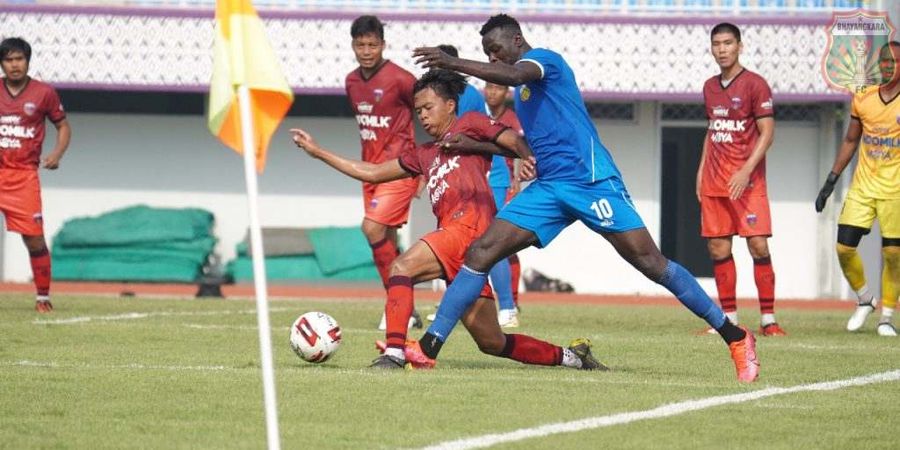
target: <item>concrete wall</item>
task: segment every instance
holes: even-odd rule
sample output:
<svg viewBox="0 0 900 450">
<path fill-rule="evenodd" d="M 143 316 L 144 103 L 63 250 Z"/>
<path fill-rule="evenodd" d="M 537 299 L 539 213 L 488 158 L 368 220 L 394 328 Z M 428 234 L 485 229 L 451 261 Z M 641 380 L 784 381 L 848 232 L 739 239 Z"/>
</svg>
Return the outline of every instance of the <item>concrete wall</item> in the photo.
<svg viewBox="0 0 900 450">
<path fill-rule="evenodd" d="M 171 207 L 203 207 L 215 213 L 219 252 L 226 261 L 234 257 L 234 245 L 243 238 L 248 220 L 241 159 L 211 137 L 201 116 L 121 115 L 70 113 L 74 141 L 58 172 L 42 171 L 46 232 L 51 238 L 68 218 L 97 214 L 134 203 Z M 291 144 L 285 129 L 299 125 L 312 131 L 325 146 L 349 156 L 358 156 L 358 134 L 351 118 L 289 118 L 273 140 L 267 170 L 260 180 L 261 221 L 264 226 L 295 226 L 356 225 L 363 219 L 359 184 L 312 160 Z M 819 292 L 819 269 L 816 263 L 817 219 L 811 203 L 818 189 L 819 156 L 819 127 L 779 123 L 768 163 L 775 237 L 770 242 L 778 279 L 776 295 L 780 297 L 816 297 Z M 523 265 L 571 282 L 579 292 L 660 294 L 665 292 L 622 261 L 603 239 L 576 223 L 544 250 L 528 249 L 521 254 Z M 640 103 L 637 121 L 598 121 L 601 137 L 616 159 L 638 209 L 655 239 L 659 239 L 660 142 L 656 103 Z M 24 281 L 30 278 L 27 255 L 17 235 L 7 233 L 3 245 L 3 279 Z M 755 297 L 751 260 L 742 241 L 734 242 L 739 271 L 738 296 Z M 434 223 L 426 199 L 415 204 L 410 229 L 413 238 L 433 229 Z M 702 282 L 711 294 L 716 292 L 711 278 Z M 55 135 L 49 132 L 46 148 L 51 146 Z"/>
</svg>

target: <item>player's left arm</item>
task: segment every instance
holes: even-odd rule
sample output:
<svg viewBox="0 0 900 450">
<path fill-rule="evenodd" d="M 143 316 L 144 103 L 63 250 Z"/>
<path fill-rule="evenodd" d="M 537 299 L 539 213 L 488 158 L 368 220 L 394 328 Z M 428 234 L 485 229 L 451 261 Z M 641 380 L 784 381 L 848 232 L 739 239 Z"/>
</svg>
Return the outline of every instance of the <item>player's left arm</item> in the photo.
<svg viewBox="0 0 900 450">
<path fill-rule="evenodd" d="M 67 150 L 71 139 L 71 128 L 66 118 L 53 123 L 57 131 L 56 143 L 53 150 L 43 159 L 42 166 L 44 169 L 53 170 L 57 169 L 63 156 Z"/>
<path fill-rule="evenodd" d="M 755 146 L 750 156 L 743 166 L 732 176 L 728 183 L 731 199 L 737 199 L 742 195 L 749 183 L 751 174 L 759 163 L 764 158 L 774 139 L 774 118 L 771 116 L 756 119 L 757 128 L 760 133 Z"/>
<path fill-rule="evenodd" d="M 427 69 L 436 68 L 447 69 L 470 75 L 492 83 L 508 86 L 518 86 L 533 81 L 541 79 L 543 75 L 542 68 L 535 63 L 528 61 L 521 61 L 513 65 L 503 64 L 487 63 L 459 58 L 450 56 L 436 47 L 421 47 L 415 49 L 413 53 L 416 63 Z"/>
</svg>

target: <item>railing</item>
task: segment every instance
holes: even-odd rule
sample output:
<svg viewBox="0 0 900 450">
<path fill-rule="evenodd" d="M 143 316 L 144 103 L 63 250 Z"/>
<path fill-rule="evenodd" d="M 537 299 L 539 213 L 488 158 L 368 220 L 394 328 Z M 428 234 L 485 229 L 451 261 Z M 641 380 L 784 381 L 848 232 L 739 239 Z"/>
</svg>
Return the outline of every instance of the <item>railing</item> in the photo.
<svg viewBox="0 0 900 450">
<path fill-rule="evenodd" d="M 834 11 L 860 8 L 880 10 L 888 3 L 884 0 L 253 0 L 254 5 L 261 10 L 324 11 L 373 11 L 411 13 L 443 13 L 454 14 L 476 12 L 498 12 L 542 14 L 618 14 L 629 15 L 678 14 L 704 15 L 723 14 L 742 15 L 773 14 L 829 14 Z M 109 6 L 208 9 L 214 8 L 215 0 L 0 0 L 0 4 L 24 4 L 82 6 L 88 7 Z"/>
</svg>

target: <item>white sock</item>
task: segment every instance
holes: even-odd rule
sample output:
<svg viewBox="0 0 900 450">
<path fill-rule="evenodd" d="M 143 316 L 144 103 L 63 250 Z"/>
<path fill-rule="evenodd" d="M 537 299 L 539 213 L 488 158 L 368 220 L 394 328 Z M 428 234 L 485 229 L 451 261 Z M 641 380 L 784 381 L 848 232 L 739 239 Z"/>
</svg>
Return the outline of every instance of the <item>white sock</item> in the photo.
<svg viewBox="0 0 900 450">
<path fill-rule="evenodd" d="M 37 295 L 36 297 L 36 301 L 39 302 L 43 302 L 50 301 L 50 297 L 47 295 Z"/>
<path fill-rule="evenodd" d="M 403 349 L 391 347 L 387 347 L 389 348 L 386 348 L 384 354 L 390 356 L 400 359 L 405 361 L 405 355 Z"/>
<path fill-rule="evenodd" d="M 776 323 L 775 316 L 773 313 L 766 313 L 761 315 L 761 325 L 764 327 L 771 324 Z"/>
<path fill-rule="evenodd" d="M 858 297 L 858 304 L 861 306 L 874 304 L 874 297 L 872 293 L 868 289 L 867 285 L 863 285 L 861 289 L 857 290 L 856 293 Z"/>
<path fill-rule="evenodd" d="M 582 368 L 582 360 L 571 350 L 567 348 L 563 348 L 562 366 L 576 368 Z"/>
<path fill-rule="evenodd" d="M 738 315 L 737 311 L 732 311 L 734 312 L 727 312 L 726 315 L 732 324 L 737 325 L 738 325 Z"/>
<path fill-rule="evenodd" d="M 882 313 L 880 323 L 885 323 L 885 322 L 889 323 L 892 321 L 893 311 L 894 313 L 894 308 L 889 308 L 882 306 Z"/>
</svg>

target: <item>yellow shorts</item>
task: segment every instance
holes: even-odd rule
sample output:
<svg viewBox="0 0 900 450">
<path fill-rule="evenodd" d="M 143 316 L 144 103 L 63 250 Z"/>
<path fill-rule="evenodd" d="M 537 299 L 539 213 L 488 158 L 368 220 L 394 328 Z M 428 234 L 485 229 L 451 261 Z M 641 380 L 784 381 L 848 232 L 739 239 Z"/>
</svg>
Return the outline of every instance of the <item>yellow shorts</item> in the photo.
<svg viewBox="0 0 900 450">
<path fill-rule="evenodd" d="M 847 196 L 844 202 L 838 223 L 842 225 L 849 225 L 867 229 L 871 229 L 876 216 L 879 221 L 882 237 L 889 238 L 900 238 L 900 199 L 879 199 L 862 196 L 851 191 Z"/>
</svg>

